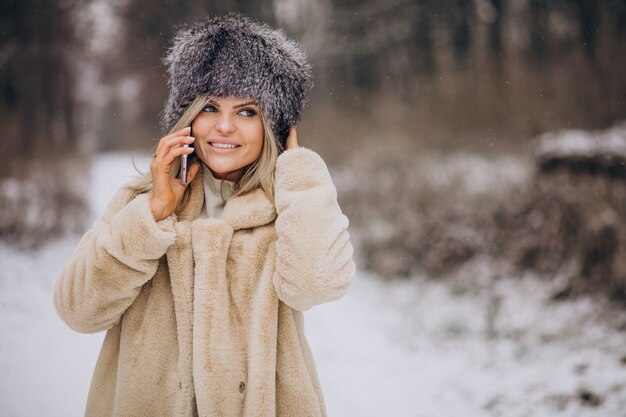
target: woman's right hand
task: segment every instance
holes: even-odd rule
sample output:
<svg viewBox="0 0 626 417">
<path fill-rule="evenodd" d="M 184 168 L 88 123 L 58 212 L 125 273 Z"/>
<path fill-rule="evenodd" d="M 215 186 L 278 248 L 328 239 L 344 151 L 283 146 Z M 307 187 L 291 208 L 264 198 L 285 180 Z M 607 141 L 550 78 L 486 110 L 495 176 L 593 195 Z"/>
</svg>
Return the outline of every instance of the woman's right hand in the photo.
<svg viewBox="0 0 626 417">
<path fill-rule="evenodd" d="M 193 162 L 189 168 L 187 185 L 181 185 L 180 180 L 175 177 L 170 176 L 170 172 L 171 166 L 176 159 L 184 154 L 191 154 L 195 150 L 191 147 L 184 147 L 183 145 L 193 143 L 195 139 L 189 136 L 192 128 L 188 127 L 172 133 L 161 138 L 155 152 L 150 167 L 153 185 L 153 192 L 150 204 L 151 211 L 154 217 L 157 222 L 166 218 L 171 214 L 181 201 L 186 188 L 193 180 L 199 171 L 200 167 L 200 162 Z"/>
</svg>

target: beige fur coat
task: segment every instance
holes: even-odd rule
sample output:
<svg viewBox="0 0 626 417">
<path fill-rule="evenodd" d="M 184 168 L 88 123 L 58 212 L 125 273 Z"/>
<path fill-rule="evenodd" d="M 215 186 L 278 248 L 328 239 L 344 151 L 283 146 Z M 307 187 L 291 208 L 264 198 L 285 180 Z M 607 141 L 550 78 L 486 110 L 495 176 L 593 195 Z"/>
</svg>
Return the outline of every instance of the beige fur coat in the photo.
<svg viewBox="0 0 626 417">
<path fill-rule="evenodd" d="M 228 200 L 221 218 L 199 218 L 204 198 L 201 174 L 193 181 L 189 203 L 180 212 L 156 223 L 149 208 L 150 194 L 140 194 L 128 203 L 129 191 L 122 188 L 107 206 L 105 213 L 83 237 L 69 260 L 65 263 L 54 286 L 54 305 L 61 318 L 74 330 L 87 333 L 107 330 L 91 383 L 86 410 L 87 417 L 277 416 L 301 417 L 326 415 L 324 400 L 314 361 L 304 334 L 303 312 L 315 305 L 337 299 L 346 293 L 356 276 L 346 216 L 340 211 L 334 186 L 324 161 L 313 151 L 302 147 L 288 150 L 279 156 L 276 167 L 275 202 L 270 201 L 261 189 Z"/>
</svg>

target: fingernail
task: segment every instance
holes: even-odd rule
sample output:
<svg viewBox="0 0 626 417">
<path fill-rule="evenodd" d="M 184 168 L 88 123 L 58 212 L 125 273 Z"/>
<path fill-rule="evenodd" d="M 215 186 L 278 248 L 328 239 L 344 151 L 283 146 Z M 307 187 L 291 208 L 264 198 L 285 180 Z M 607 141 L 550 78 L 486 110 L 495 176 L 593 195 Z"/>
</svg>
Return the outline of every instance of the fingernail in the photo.
<svg viewBox="0 0 626 417">
<path fill-rule="evenodd" d="M 195 141 L 195 137 L 189 136 L 186 137 L 186 138 L 191 140 L 194 141 Z"/>
<path fill-rule="evenodd" d="M 186 127 L 182 130 L 191 130 L 191 126 L 187 126 L 189 127 Z"/>
</svg>

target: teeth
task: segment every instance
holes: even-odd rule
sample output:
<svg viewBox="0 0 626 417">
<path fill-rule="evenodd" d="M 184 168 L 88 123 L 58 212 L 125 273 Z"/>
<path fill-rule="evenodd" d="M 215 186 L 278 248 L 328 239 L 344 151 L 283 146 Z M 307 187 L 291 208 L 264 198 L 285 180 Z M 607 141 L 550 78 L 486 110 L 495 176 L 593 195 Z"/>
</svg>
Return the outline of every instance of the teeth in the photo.
<svg viewBox="0 0 626 417">
<path fill-rule="evenodd" d="M 211 143 L 212 146 L 219 148 L 234 148 L 238 146 L 236 145 L 231 144 L 217 143 Z"/>
</svg>

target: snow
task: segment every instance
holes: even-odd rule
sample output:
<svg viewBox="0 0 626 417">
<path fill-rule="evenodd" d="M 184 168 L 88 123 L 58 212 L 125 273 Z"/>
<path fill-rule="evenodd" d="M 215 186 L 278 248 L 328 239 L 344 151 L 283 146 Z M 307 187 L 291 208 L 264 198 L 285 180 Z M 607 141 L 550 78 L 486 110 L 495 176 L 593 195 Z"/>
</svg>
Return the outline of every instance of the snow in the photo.
<svg viewBox="0 0 626 417">
<path fill-rule="evenodd" d="M 568 129 L 552 132 L 543 133 L 536 138 L 537 144 L 536 155 L 540 157 L 548 157 L 553 155 L 562 156 L 575 156 L 590 157 L 604 155 L 617 155 L 626 156 L 626 122 L 621 122 L 606 130 L 592 132 L 581 130 Z"/>
<path fill-rule="evenodd" d="M 502 278 L 496 289 L 501 305 L 496 322 L 494 335 L 490 335 L 488 322 L 489 300 L 494 289 L 485 288 L 460 291 L 445 283 L 418 277 L 390 284 L 361 271 L 358 281 L 347 296 L 333 303 L 319 306 L 307 315 L 307 331 L 317 361 L 331 416 L 622 416 L 626 415 L 626 368 L 620 364 L 620 355 L 626 353 L 625 336 L 602 323 L 599 308 L 589 299 L 555 304 L 545 302 L 545 284 L 531 277 Z M 596 408 L 582 405 L 576 394 L 582 387 L 607 398 Z"/>
<path fill-rule="evenodd" d="M 351 291 L 340 300 L 317 306 L 305 312 L 306 333 L 316 361 L 330 417 L 409 416 L 449 417 L 516 416 L 626 416 L 626 314 L 589 298 L 555 303 L 546 299 L 560 281 L 545 282 L 533 276 L 503 276 L 492 283 L 494 264 L 479 258 L 456 275 L 442 281 L 420 276 L 390 282 L 360 270 Z M 64 236 L 30 253 L 0 244 L 0 331 L 3 336 L 0 345 L 0 415 L 8 417 L 45 416 L 69 417 L 82 415 L 91 376 L 104 334 L 75 334 L 58 318 L 52 304 L 52 290 L 57 271 L 72 252 L 80 236 Z M 96 157 L 93 167 L 93 193 L 88 197 L 94 221 L 117 188 L 134 175 L 129 154 L 109 154 Z M 579 398 L 582 389 L 599 396 L 599 406 L 588 405 Z M 147 169 L 148 159 L 137 158 L 140 169 Z"/>
<path fill-rule="evenodd" d="M 86 335 L 73 332 L 58 318 L 52 304 L 52 289 L 55 272 L 59 270 L 64 259 L 68 258 L 78 241 L 77 236 L 60 239 L 32 253 L 17 251 L 4 245 L 0 245 L 0 262 L 2 269 L 0 276 L 0 332 L 3 336 L 0 345 L 0 414 L 7 417 L 30 416 L 81 416 L 91 375 L 104 334 Z"/>
<path fill-rule="evenodd" d="M 475 196 L 493 194 L 501 194 L 506 190 L 524 183 L 532 173 L 531 166 L 525 158 L 515 155 L 500 155 L 496 157 L 489 157 L 477 153 L 457 152 L 447 152 L 446 154 L 425 154 L 416 165 L 415 180 L 419 179 L 436 189 L 456 189 Z"/>
</svg>

